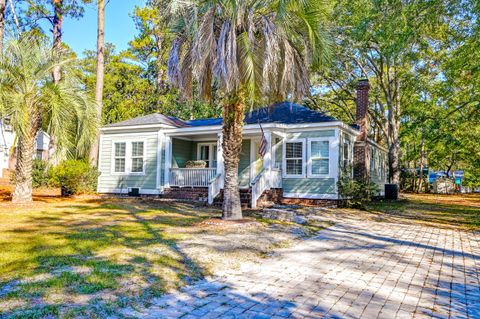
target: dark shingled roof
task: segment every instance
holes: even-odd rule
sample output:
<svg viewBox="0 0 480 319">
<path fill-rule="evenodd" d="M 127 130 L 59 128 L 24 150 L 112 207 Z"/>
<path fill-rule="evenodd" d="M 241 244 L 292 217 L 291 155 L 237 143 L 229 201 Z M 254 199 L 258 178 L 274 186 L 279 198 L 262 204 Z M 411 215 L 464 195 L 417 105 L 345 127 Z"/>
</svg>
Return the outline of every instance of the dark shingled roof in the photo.
<svg viewBox="0 0 480 319">
<path fill-rule="evenodd" d="M 245 119 L 245 124 L 271 123 L 292 124 L 312 123 L 336 121 L 338 120 L 320 112 L 312 110 L 300 105 L 289 102 L 281 102 L 267 107 L 256 109 L 246 114 Z M 222 124 L 222 118 L 199 119 L 195 120 L 183 121 L 175 118 L 156 113 L 108 125 L 105 127 L 119 127 L 139 125 L 160 124 L 170 125 L 174 127 L 190 127 L 213 126 Z"/>
<path fill-rule="evenodd" d="M 335 118 L 328 116 L 323 113 L 312 110 L 300 105 L 289 102 L 281 102 L 270 106 L 254 110 L 251 112 L 246 114 L 245 119 L 245 124 L 272 123 L 293 124 L 312 123 L 338 121 Z M 213 118 L 211 119 L 203 119 L 186 121 L 186 124 L 190 126 L 203 126 L 220 125 L 222 122 L 222 118 Z"/>
<path fill-rule="evenodd" d="M 153 113 L 155 114 L 151 114 L 144 116 L 138 117 L 124 121 L 107 125 L 104 127 L 116 127 L 133 126 L 140 125 L 159 124 L 163 124 L 172 126 L 177 127 L 184 127 L 188 126 L 182 121 L 174 117 L 166 116 L 162 114 L 158 113 Z"/>
</svg>

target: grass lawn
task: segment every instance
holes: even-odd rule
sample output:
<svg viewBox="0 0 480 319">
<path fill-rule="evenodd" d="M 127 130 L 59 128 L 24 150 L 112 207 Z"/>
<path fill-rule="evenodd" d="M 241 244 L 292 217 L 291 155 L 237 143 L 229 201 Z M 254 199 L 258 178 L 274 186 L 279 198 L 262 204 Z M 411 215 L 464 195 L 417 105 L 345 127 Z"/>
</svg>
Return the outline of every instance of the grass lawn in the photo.
<svg viewBox="0 0 480 319">
<path fill-rule="evenodd" d="M 368 211 L 377 214 L 381 216 L 397 218 L 404 221 L 418 222 L 434 226 L 449 227 L 453 226 L 471 230 L 480 230 L 480 194 L 445 195 L 431 194 L 402 194 L 400 201 L 380 201 L 371 203 L 368 207 Z"/>
<path fill-rule="evenodd" d="M 0 202 L 0 318 L 104 318 L 123 305 L 147 304 L 151 299 L 177 287 L 203 277 L 218 268 L 233 267 L 235 263 L 262 257 L 274 248 L 287 244 L 298 237 L 298 226 L 259 222 L 252 219 L 245 227 L 218 225 L 209 226 L 212 217 L 220 216 L 219 210 L 187 204 L 140 200 L 87 198 L 79 199 L 63 199 L 42 196 L 37 198 L 34 204 L 17 208 L 8 203 L 6 198 Z"/>
</svg>

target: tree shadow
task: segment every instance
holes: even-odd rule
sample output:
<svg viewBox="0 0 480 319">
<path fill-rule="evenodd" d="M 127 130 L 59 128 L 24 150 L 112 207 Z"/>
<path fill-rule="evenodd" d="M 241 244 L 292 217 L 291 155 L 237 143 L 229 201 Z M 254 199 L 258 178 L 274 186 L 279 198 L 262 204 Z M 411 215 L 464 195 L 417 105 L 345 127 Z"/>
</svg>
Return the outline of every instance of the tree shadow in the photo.
<svg viewBox="0 0 480 319">
<path fill-rule="evenodd" d="M 0 305 L 22 300 L 19 307 L 0 309 L 0 318 L 42 318 L 46 316 L 60 317 L 66 314 L 89 313 L 101 316 L 119 305 L 145 303 L 150 299 L 164 294 L 167 290 L 189 284 L 204 277 L 205 271 L 180 249 L 174 236 L 163 231 L 167 227 L 173 225 L 188 226 L 205 218 L 200 214 L 195 215 L 193 208 L 185 211 L 180 207 L 163 206 L 165 214 L 158 212 L 158 207 L 147 206 L 140 202 L 125 201 L 118 206 L 107 200 L 102 202 L 96 207 L 91 207 L 95 202 L 67 207 L 63 210 L 52 212 L 44 211 L 38 216 L 33 216 L 25 222 L 26 228 L 18 227 L 7 231 L 13 236 L 18 236 L 14 242 L 22 252 L 22 257 L 5 262 L 2 267 L 6 272 L 2 275 L 9 280 L 0 280 Z M 12 242 L 0 242 L 0 249 L 12 249 Z M 77 221 L 83 212 L 95 217 Z M 8 278 L 7 273 L 11 273 L 16 276 Z"/>
</svg>

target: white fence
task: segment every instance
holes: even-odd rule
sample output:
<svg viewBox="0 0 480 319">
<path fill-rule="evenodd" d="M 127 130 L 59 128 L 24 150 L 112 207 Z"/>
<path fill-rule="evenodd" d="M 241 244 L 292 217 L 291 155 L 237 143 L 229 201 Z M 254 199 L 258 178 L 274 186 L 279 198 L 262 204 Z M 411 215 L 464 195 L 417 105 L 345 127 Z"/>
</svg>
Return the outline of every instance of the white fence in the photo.
<svg viewBox="0 0 480 319">
<path fill-rule="evenodd" d="M 170 168 L 170 186 L 187 187 L 209 187 L 209 181 L 213 179 L 216 175 L 216 168 Z"/>
</svg>

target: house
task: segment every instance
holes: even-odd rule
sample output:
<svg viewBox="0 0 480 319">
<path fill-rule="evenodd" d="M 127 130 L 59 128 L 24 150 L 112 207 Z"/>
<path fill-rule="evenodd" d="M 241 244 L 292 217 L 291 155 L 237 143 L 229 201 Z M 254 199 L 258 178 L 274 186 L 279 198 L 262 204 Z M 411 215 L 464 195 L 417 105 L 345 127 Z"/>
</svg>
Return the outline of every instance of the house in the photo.
<svg viewBox="0 0 480 319">
<path fill-rule="evenodd" d="M 368 120 L 368 81 L 364 80 L 357 85 L 357 125 L 348 125 L 327 115 L 290 102 L 279 103 L 265 108 L 258 109 L 246 114 L 243 133 L 243 141 L 238 172 L 241 191 L 246 195 L 251 207 L 257 207 L 265 199 L 287 202 L 297 202 L 312 201 L 318 203 L 336 201 L 340 198 L 337 191 L 337 182 L 342 171 L 347 170 L 357 178 L 369 177 L 378 184 L 380 193 L 386 180 L 387 151 L 367 138 Z M 160 114 L 153 114 L 105 126 L 101 128 L 98 189 L 99 193 L 112 193 L 158 195 L 184 199 L 193 193 L 193 198 L 204 197 L 211 204 L 220 193 L 223 186 L 222 125 L 222 118 L 184 121 Z M 258 154 L 262 133 L 267 142 L 267 149 L 263 158 Z M 203 160 L 207 167 L 187 167 L 188 161 Z"/>
<path fill-rule="evenodd" d="M 9 173 L 7 172 L 15 169 L 16 160 L 15 151 L 16 137 L 11 125 L 9 123 L 9 119 L 0 119 L 0 178 L 4 178 L 8 179 Z M 37 159 L 48 160 L 49 156 L 49 150 L 50 136 L 46 133 L 40 130 L 36 138 L 35 150 L 34 157 Z"/>
</svg>

